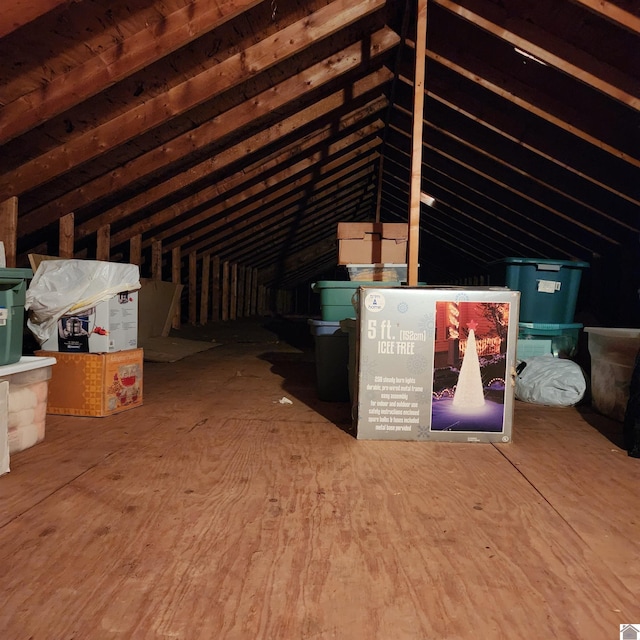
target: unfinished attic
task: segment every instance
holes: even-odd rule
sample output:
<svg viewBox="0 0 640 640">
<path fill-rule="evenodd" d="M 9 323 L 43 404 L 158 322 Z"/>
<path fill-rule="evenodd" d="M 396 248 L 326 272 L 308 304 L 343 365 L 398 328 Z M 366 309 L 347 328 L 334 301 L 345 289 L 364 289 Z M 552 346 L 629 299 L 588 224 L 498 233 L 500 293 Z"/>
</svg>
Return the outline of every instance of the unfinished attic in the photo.
<svg viewBox="0 0 640 640">
<path fill-rule="evenodd" d="M 348 638 L 385 640 L 626 637 L 639 627 L 640 481 L 640 373 L 634 365 L 640 345 L 640 2 L 633 0 L 36 0 L 8 3 L 0 13 L 0 231 L 5 263 L 0 272 L 0 509 L 1 637 L 13 640 L 104 639 L 269 640 Z M 37 333 L 55 276 L 62 272 L 75 301 L 47 324 L 47 340 Z M 545 392 L 558 381 L 563 402 L 531 394 L 536 363 Z"/>
</svg>

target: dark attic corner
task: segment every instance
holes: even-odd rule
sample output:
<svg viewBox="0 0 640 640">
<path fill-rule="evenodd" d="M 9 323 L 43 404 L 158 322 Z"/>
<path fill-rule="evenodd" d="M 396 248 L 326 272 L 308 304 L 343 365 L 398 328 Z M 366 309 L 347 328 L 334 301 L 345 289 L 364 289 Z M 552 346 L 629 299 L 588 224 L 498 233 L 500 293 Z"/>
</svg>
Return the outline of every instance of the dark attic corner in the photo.
<svg viewBox="0 0 640 640">
<path fill-rule="evenodd" d="M 467 640 L 515 637 L 639 640 L 640 634 L 640 503 L 637 498 L 640 475 L 640 2 L 629 0 L 36 0 L 6 4 L 0 12 L 0 498 L 1 638 L 12 640 L 104 639 L 255 640 Z"/>
</svg>

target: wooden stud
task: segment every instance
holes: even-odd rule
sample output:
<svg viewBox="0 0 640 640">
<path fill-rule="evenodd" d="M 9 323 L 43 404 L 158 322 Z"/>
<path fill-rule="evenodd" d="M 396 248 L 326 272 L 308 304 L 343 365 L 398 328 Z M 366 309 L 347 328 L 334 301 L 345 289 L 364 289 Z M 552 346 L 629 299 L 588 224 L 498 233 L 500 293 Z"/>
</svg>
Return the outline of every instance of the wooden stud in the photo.
<svg viewBox="0 0 640 640">
<path fill-rule="evenodd" d="M 220 257 L 216 255 L 212 260 L 212 321 L 220 321 L 220 315 L 221 303 L 220 299 L 221 289 L 220 284 Z"/>
<path fill-rule="evenodd" d="M 189 322 L 191 325 L 195 325 L 197 321 L 197 256 L 195 250 L 189 254 L 189 287 L 188 291 L 189 297 Z"/>
<path fill-rule="evenodd" d="M 172 250 L 172 282 L 177 285 L 181 284 L 181 252 L 180 247 L 177 247 Z M 181 323 L 181 304 L 178 303 L 172 325 L 174 329 L 180 329 Z"/>
<path fill-rule="evenodd" d="M 17 230 L 18 208 L 18 198 L 14 196 L 0 203 L 0 240 L 3 240 L 6 260 L 6 266 L 10 268 L 16 267 L 17 253 Z"/>
<path fill-rule="evenodd" d="M 151 261 L 151 276 L 153 280 L 162 280 L 162 240 L 153 240 L 152 244 Z"/>
<path fill-rule="evenodd" d="M 409 286 L 416 286 L 418 282 L 418 269 L 420 218 L 420 207 L 422 168 L 423 131 L 424 109 L 426 45 L 427 11 L 427 0 L 418 0 L 415 64 L 412 146 L 408 241 L 408 266 L 407 281 Z"/>
<path fill-rule="evenodd" d="M 244 317 L 244 307 L 246 296 L 246 267 L 243 265 L 238 265 L 237 292 L 237 317 L 240 318 Z"/>
<path fill-rule="evenodd" d="M 70 259 L 74 257 L 74 242 L 75 228 L 74 213 L 72 212 L 60 218 L 59 223 L 59 247 L 58 256 L 62 258 Z"/>
<path fill-rule="evenodd" d="M 230 320 L 236 320 L 238 316 L 237 312 L 238 290 L 238 264 L 234 262 L 231 266 L 230 293 L 230 312 L 229 316 Z"/>
<path fill-rule="evenodd" d="M 129 246 L 129 263 L 137 265 L 140 267 L 142 263 L 142 238 L 141 234 L 137 234 L 130 239 Z"/>
<path fill-rule="evenodd" d="M 209 321 L 209 300 L 210 278 L 210 268 L 211 258 L 210 254 L 205 254 L 202 259 L 201 295 L 200 302 L 200 325 L 206 325 Z"/>
<path fill-rule="evenodd" d="M 229 262 L 224 260 L 222 275 L 222 291 L 221 314 L 221 320 L 226 321 L 229 319 L 230 293 L 230 284 L 229 280 L 230 272 Z"/>
<path fill-rule="evenodd" d="M 96 260 L 110 261 L 110 225 L 104 225 L 97 231 L 96 246 Z"/>
</svg>

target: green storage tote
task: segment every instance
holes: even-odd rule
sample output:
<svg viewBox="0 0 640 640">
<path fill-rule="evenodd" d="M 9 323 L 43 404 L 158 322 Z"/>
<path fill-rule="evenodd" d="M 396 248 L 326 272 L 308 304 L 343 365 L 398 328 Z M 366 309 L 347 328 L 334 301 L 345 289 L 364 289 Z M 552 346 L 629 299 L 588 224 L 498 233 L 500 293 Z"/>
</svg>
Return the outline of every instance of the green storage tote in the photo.
<svg viewBox="0 0 640 640">
<path fill-rule="evenodd" d="M 571 358 L 577 354 L 580 331 L 584 326 L 580 323 L 561 324 L 545 323 L 530 323 L 520 322 L 517 346 L 517 355 L 518 359 L 551 353 L 554 357 Z"/>
<path fill-rule="evenodd" d="M 360 286 L 400 286 L 401 282 L 391 281 L 381 281 L 377 282 L 361 281 L 320 281 L 312 285 L 312 290 L 321 295 L 321 316 L 323 321 L 338 322 L 346 318 L 355 318 L 356 312 L 352 302 L 352 298 L 354 294 Z"/>
<path fill-rule="evenodd" d="M 12 364 L 19 361 L 22 355 L 25 302 L 27 280 L 33 277 L 32 269 L 10 268 L 0 268 L 0 365 Z"/>
<path fill-rule="evenodd" d="M 503 260 L 506 266 L 505 283 L 509 289 L 521 291 L 520 310 L 520 322 L 535 323 L 568 324 L 573 323 L 578 294 L 583 270 L 590 266 L 587 262 L 532 258 L 509 257 Z"/>
</svg>

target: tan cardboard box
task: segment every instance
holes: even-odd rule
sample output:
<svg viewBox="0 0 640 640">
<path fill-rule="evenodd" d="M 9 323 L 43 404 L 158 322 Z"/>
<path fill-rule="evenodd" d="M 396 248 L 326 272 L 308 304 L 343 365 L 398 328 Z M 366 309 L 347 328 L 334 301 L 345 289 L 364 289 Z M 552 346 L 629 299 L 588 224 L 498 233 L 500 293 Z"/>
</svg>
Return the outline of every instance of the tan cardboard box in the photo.
<svg viewBox="0 0 640 640">
<path fill-rule="evenodd" d="M 342 265 L 353 264 L 377 264 L 381 263 L 402 264 L 407 264 L 408 225 L 403 223 L 358 223 L 344 222 L 338 224 L 337 234 L 338 242 L 338 264 Z"/>
<path fill-rule="evenodd" d="M 143 349 L 134 349 L 110 353 L 95 354 L 89 353 L 71 353 L 38 351 L 35 355 L 55 357 L 57 362 L 53 370 L 49 383 L 47 412 L 53 414 L 102 417 L 143 405 Z"/>
</svg>

